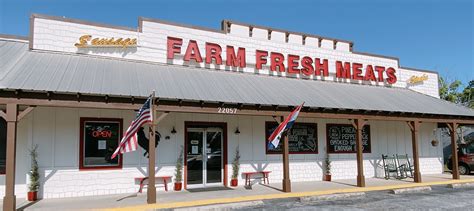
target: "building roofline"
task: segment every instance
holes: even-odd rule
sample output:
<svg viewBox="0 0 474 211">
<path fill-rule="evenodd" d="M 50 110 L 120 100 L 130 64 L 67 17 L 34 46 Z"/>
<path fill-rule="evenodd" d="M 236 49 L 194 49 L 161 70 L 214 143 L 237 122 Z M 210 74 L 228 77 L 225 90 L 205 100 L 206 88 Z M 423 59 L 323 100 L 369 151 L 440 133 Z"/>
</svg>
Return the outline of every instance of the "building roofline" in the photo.
<svg viewBox="0 0 474 211">
<path fill-rule="evenodd" d="M 135 32 L 137 32 L 137 29 L 135 28 L 114 25 L 101 23 L 94 22 L 77 19 L 63 17 L 46 15 L 33 13 L 31 16 L 32 19 L 37 18 L 44 19 L 61 21 L 73 23 L 88 25 L 100 27 L 110 28 L 114 29 L 125 30 Z"/>
<path fill-rule="evenodd" d="M 363 52 L 354 51 L 352 52 L 353 54 L 362 55 L 376 57 L 387 59 L 396 60 L 399 66 L 400 61 L 399 63 L 399 59 L 400 60 L 398 57 L 388 56 L 378 54 Z"/>
<path fill-rule="evenodd" d="M 142 22 L 145 21 L 151 22 L 164 24 L 181 27 L 207 31 L 225 34 L 225 31 L 217 29 L 210 28 L 193 25 L 188 24 L 178 23 L 170 21 L 160 19 L 143 17 L 139 17 L 139 32 L 142 32 Z"/>
<path fill-rule="evenodd" d="M 439 74 L 437 71 L 429 70 L 415 68 L 400 66 L 399 68 L 410 70 L 418 71 L 423 72 L 431 73 L 435 74 Z"/>
<path fill-rule="evenodd" d="M 319 35 L 306 33 L 290 31 L 282 29 L 275 28 L 264 26 L 254 24 L 250 24 L 242 22 L 232 20 L 224 19 L 221 24 L 222 24 L 222 29 L 224 32 L 224 26 L 227 24 L 232 24 L 241 25 L 245 26 L 250 27 L 265 29 L 279 32 L 292 34 L 299 35 L 307 37 L 311 37 L 320 39 L 333 40 L 338 42 L 342 42 L 349 43 L 351 47 L 352 47 L 354 43 L 352 41 L 334 38 L 327 37 Z"/>
<path fill-rule="evenodd" d="M 13 35 L 7 34 L 0 34 L 0 38 L 15 40 L 28 41 L 29 38 L 26 36 Z"/>
</svg>

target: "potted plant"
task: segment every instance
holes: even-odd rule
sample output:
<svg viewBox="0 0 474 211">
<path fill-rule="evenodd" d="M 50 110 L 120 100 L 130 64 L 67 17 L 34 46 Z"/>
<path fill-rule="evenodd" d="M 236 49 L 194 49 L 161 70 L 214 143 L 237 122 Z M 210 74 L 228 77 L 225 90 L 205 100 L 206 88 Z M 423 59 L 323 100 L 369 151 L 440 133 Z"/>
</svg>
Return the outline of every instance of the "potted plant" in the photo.
<svg viewBox="0 0 474 211">
<path fill-rule="evenodd" d="M 29 173 L 29 180 L 30 180 L 28 188 L 29 190 L 27 195 L 28 201 L 36 201 L 37 199 L 37 193 L 39 189 L 40 184 L 39 181 L 40 177 L 38 169 L 38 165 L 37 156 L 38 156 L 37 151 L 37 145 L 35 145 L 32 149 L 28 150 L 30 151 L 31 161 L 31 169 Z"/>
<path fill-rule="evenodd" d="M 326 181 L 331 181 L 331 161 L 329 157 L 329 154 L 326 154 L 325 160 L 324 163 L 324 173 L 323 180 Z"/>
<path fill-rule="evenodd" d="M 181 149 L 176 162 L 175 171 L 175 177 L 174 190 L 177 191 L 181 191 L 182 187 L 182 179 L 183 161 L 183 148 L 181 145 Z"/>
<path fill-rule="evenodd" d="M 231 186 L 234 187 L 238 186 L 238 176 L 240 167 L 239 158 L 240 160 L 240 155 L 238 147 L 236 149 L 236 153 L 234 159 L 232 163 L 232 170 L 233 170 L 231 182 Z"/>
</svg>

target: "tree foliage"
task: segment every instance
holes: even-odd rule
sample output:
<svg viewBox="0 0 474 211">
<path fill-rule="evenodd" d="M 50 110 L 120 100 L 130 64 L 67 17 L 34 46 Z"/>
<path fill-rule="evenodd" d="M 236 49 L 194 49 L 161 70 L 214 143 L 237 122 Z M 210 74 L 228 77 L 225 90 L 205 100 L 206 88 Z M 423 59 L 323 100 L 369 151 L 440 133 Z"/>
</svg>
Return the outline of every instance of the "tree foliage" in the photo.
<svg viewBox="0 0 474 211">
<path fill-rule="evenodd" d="M 461 103 L 468 107 L 473 108 L 474 108 L 474 80 L 471 80 L 468 84 L 464 89 L 462 93 L 461 94 L 461 98 L 460 96 Z"/>
<path fill-rule="evenodd" d="M 463 85 L 461 81 L 457 80 L 451 81 L 449 81 L 442 77 L 440 77 L 439 80 L 439 88 L 440 98 L 454 103 L 463 105 L 467 107 L 474 108 L 474 80 L 472 80 L 462 89 Z"/>
</svg>

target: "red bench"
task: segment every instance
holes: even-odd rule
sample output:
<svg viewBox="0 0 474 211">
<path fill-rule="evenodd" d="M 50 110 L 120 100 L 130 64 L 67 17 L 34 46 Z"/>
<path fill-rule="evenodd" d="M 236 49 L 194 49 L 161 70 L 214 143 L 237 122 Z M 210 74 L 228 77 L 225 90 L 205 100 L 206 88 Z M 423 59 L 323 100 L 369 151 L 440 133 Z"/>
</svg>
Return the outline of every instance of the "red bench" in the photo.
<svg viewBox="0 0 474 211">
<path fill-rule="evenodd" d="M 241 174 L 245 175 L 245 180 L 246 178 L 245 184 L 246 186 L 250 186 L 251 185 L 250 180 L 252 175 L 258 174 L 262 174 L 263 176 L 263 180 L 264 184 L 269 184 L 269 180 L 268 177 L 270 172 L 271 174 L 271 171 L 257 171 L 255 172 L 244 172 Z"/>
<path fill-rule="evenodd" d="M 168 181 L 171 181 L 171 176 L 157 176 L 156 178 L 155 176 L 155 181 L 158 180 L 162 180 L 164 185 L 165 191 L 168 191 L 167 185 Z M 143 186 L 145 185 L 144 183 L 147 179 L 148 181 L 148 177 L 136 177 L 135 180 L 139 182 L 140 187 L 138 192 L 141 193 L 142 193 Z"/>
</svg>

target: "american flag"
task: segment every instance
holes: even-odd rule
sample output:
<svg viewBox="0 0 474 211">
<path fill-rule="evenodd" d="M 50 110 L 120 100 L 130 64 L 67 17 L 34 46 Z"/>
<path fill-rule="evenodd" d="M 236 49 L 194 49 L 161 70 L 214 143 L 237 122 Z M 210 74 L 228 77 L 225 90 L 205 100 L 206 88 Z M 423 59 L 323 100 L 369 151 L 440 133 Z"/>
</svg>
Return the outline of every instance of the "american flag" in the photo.
<svg viewBox="0 0 474 211">
<path fill-rule="evenodd" d="M 150 96 L 145 103 L 140 109 L 137 114 L 136 118 L 132 122 L 125 133 L 117 148 L 113 154 L 111 158 L 114 159 L 119 153 L 122 154 L 126 152 L 129 152 L 134 151 L 138 148 L 137 133 L 138 129 L 142 126 L 147 123 L 152 122 L 153 118 L 152 113 L 150 108 L 151 108 L 152 99 Z"/>
</svg>

